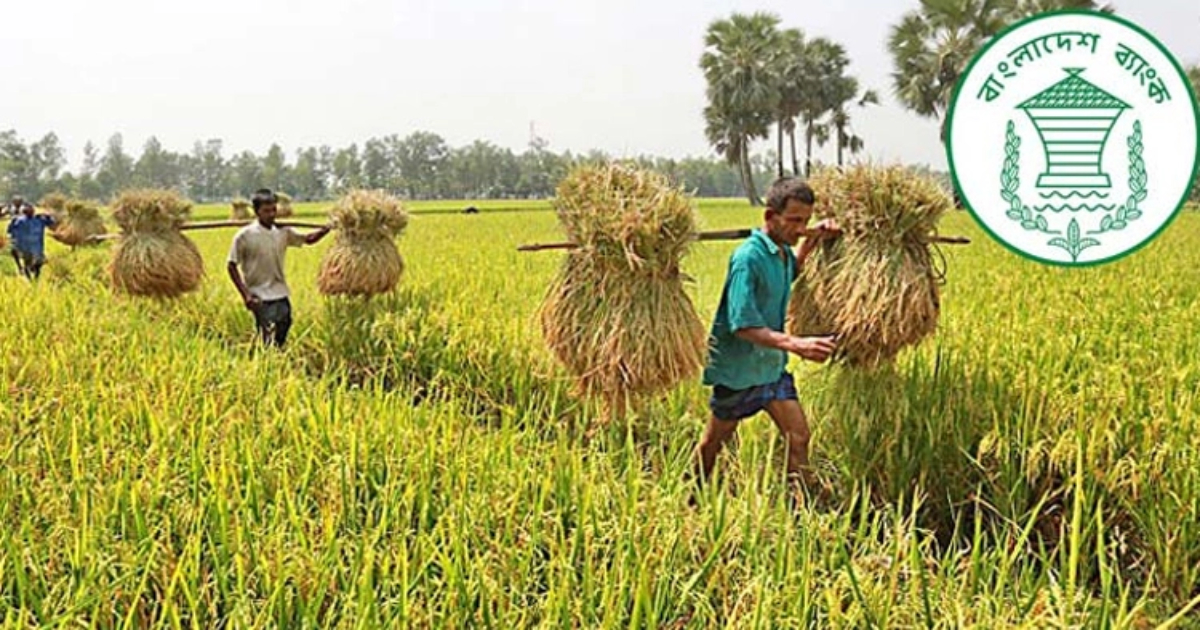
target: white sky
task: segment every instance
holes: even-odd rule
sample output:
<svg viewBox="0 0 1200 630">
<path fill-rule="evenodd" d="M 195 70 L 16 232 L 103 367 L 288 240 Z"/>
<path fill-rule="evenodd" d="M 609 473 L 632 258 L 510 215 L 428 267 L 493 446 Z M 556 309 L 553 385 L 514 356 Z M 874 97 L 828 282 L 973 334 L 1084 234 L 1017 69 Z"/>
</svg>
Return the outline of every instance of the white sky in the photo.
<svg viewBox="0 0 1200 630">
<path fill-rule="evenodd" d="M 925 163 L 944 170 L 946 164 L 935 123 L 904 111 L 891 95 L 891 63 L 885 44 L 888 28 L 917 0 L 329 0 L 0 0 L 0 130 L 13 129 L 28 143 L 53 130 L 67 149 L 72 168 L 78 165 L 84 143 L 90 139 L 101 149 L 112 132 L 123 133 L 127 152 L 137 155 L 150 134 L 174 151 L 188 151 L 196 139 L 223 138 L 226 156 L 247 148 L 263 155 L 273 140 L 283 146 L 291 159 L 299 146 L 327 144 L 337 148 L 375 136 L 433 130 L 455 147 L 479 138 L 520 151 L 528 143 L 530 122 L 555 151 L 600 149 L 615 155 L 712 155 L 703 135 L 704 82 L 698 64 L 707 23 L 737 11 L 767 10 L 779 14 L 785 26 L 843 43 L 852 61 L 851 72 L 884 97 L 883 105 L 855 114 L 854 125 L 873 159 Z M 1200 61 L 1200 2 L 1195 0 L 1117 0 L 1118 13 L 1148 29 L 1184 64 Z"/>
</svg>

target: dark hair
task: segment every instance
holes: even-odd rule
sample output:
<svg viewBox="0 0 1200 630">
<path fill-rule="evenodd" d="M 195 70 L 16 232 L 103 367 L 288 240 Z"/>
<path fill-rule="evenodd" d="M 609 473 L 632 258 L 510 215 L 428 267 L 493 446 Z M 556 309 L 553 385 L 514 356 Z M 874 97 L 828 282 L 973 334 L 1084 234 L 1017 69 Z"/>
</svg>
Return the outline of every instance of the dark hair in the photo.
<svg viewBox="0 0 1200 630">
<path fill-rule="evenodd" d="M 263 188 L 256 191 L 255 192 L 251 200 L 253 208 L 256 212 L 262 205 L 272 204 L 277 202 L 277 196 L 269 189 Z"/>
<path fill-rule="evenodd" d="M 768 209 L 778 212 L 782 212 L 790 200 L 795 200 L 806 205 L 813 205 L 815 201 L 815 194 L 811 187 L 801 179 L 793 177 L 784 177 L 776 180 L 769 189 L 766 202 Z"/>
</svg>

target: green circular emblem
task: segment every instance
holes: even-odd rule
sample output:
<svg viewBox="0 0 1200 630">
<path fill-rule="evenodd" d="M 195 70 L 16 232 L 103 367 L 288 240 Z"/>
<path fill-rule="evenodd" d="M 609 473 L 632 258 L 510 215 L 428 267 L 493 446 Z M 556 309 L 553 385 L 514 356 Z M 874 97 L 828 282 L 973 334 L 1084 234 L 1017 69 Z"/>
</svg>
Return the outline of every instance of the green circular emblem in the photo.
<svg viewBox="0 0 1200 630">
<path fill-rule="evenodd" d="M 960 80 L 948 114 L 947 151 L 952 177 L 965 205 L 988 234 L 1017 254 L 1048 264 L 1071 266 L 1095 265 L 1116 260 L 1146 245 L 1168 225 L 1186 200 L 1200 164 L 1200 112 L 1186 76 L 1176 59 L 1149 33 L 1127 20 L 1108 14 L 1086 11 L 1066 11 L 1036 15 L 1001 32 L 979 51 Z"/>
</svg>

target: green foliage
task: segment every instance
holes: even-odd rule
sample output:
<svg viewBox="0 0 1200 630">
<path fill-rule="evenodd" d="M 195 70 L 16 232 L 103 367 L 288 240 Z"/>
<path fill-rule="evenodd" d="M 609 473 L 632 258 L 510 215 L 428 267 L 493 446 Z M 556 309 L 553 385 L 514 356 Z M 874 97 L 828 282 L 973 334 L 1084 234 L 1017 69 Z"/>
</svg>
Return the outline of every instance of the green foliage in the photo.
<svg viewBox="0 0 1200 630">
<path fill-rule="evenodd" d="M 261 187 L 289 191 L 302 201 L 329 200 L 354 188 L 365 186 L 413 199 L 538 199 L 552 197 L 555 186 L 573 165 L 588 161 L 607 161 L 610 157 L 596 150 L 584 155 L 551 152 L 544 141 L 536 141 L 520 154 L 479 139 L 463 147 L 450 147 L 434 133 L 418 132 L 403 138 L 393 135 L 335 150 L 327 146 L 301 148 L 290 164 L 283 149 L 275 144 L 262 156 L 247 151 L 225 157 L 220 138 L 195 143 L 191 154 L 172 152 L 151 136 L 136 159 L 126 153 L 120 136 L 113 137 L 104 156 L 89 142 L 84 148 L 84 159 L 78 173 L 63 172 L 63 151 L 53 134 L 28 145 L 11 131 L 0 134 L 0 200 L 19 192 L 33 202 L 47 193 L 60 193 L 81 198 L 111 200 L 127 188 L 171 189 L 201 202 L 220 202 L 248 196 Z M 717 159 L 694 157 L 675 159 L 641 156 L 636 161 L 707 197 L 737 197 L 743 190 L 739 170 Z M 753 156 L 749 167 L 756 182 L 770 181 L 773 169 Z"/>
<path fill-rule="evenodd" d="M 347 627 L 1153 627 L 1174 617 L 1186 628 L 1200 583 L 1200 424 L 1200 313 L 1191 270 L 1200 264 L 1200 217 L 1187 213 L 1138 254 L 1099 268 L 1061 270 L 1008 255 L 961 212 L 945 215 L 939 233 L 969 236 L 971 246 L 944 248 L 948 277 L 936 339 L 901 356 L 889 373 L 857 378 L 799 361 L 792 366 L 814 430 L 814 461 L 832 496 L 791 513 L 785 504 L 775 429 L 764 416 L 747 421 L 719 468 L 721 477 L 689 509 L 685 471 L 707 415 L 705 388 L 690 382 L 656 404 L 637 435 L 618 427 L 585 440 L 571 427 L 598 410 L 572 400 L 532 321 L 537 300 L 562 260 L 557 253 L 516 253 L 517 243 L 555 240 L 561 234 L 548 205 L 530 211 L 494 202 L 479 215 L 435 214 L 457 201 L 417 204 L 405 252 L 410 269 L 397 294 L 368 301 L 320 299 L 314 281 L 325 242 L 287 255 L 296 321 L 288 350 L 253 350 L 253 322 L 222 273 L 231 232 L 195 232 L 208 272 L 199 292 L 165 303 L 114 296 L 102 279 L 107 250 L 75 251 L 48 242 L 49 267 L 38 286 L 16 276 L 11 260 L 0 259 L 0 309 L 22 325 L 6 334 L 0 386 L 0 614 L 10 626 Z M 683 263 L 704 321 L 711 318 L 735 241 L 697 244 Z M 746 203 L 701 203 L 704 229 L 746 227 L 761 219 Z M 224 218 L 227 204 L 195 207 L 197 220 Z M 324 207 L 297 203 L 298 216 L 324 216 Z"/>
<path fill-rule="evenodd" d="M 889 31 L 888 48 L 893 60 L 893 91 L 903 105 L 921 116 L 942 119 L 941 140 L 946 141 L 945 118 L 956 86 L 967 65 L 984 43 L 1012 23 L 1038 13 L 1061 9 L 1096 9 L 1111 12 L 1112 7 L 1090 0 L 923 0 L 920 8 L 907 11 Z"/>
</svg>

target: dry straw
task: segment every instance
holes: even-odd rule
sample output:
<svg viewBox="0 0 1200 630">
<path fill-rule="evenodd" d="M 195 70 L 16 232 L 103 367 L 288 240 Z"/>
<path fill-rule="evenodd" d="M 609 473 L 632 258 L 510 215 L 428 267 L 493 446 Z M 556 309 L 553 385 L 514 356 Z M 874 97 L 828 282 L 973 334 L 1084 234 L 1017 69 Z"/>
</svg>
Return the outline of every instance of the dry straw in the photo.
<svg viewBox="0 0 1200 630">
<path fill-rule="evenodd" d="M 98 241 L 89 241 L 90 237 L 105 234 L 105 226 L 97 204 L 93 202 L 70 198 L 63 194 L 55 192 L 46 195 L 39 202 L 38 206 L 49 210 L 56 223 L 54 227 L 49 233 L 52 238 L 66 245 L 73 247 L 86 244 L 93 244 Z"/>
<path fill-rule="evenodd" d="M 837 360 L 854 367 L 870 369 L 893 359 L 904 348 L 915 345 L 934 332 L 940 313 L 939 282 L 929 243 L 940 217 L 953 203 L 937 183 L 903 168 L 863 165 L 820 171 L 810 181 L 817 197 L 816 216 L 836 219 L 844 234 L 820 246 L 805 264 L 793 288 L 789 311 L 789 333 L 800 335 L 835 333 L 839 335 Z"/>
<path fill-rule="evenodd" d="M 278 192 L 275 193 L 276 201 L 276 218 L 282 218 L 291 217 L 294 213 L 292 205 L 292 197 L 286 193 Z"/>
<path fill-rule="evenodd" d="M 318 278 L 318 290 L 325 295 L 369 296 L 389 292 L 397 285 L 404 269 L 403 260 L 394 242 L 407 226 L 408 216 L 399 200 L 382 191 L 354 190 L 341 197 L 330 211 L 331 224 L 336 230 L 335 241 L 323 257 Z"/>
<path fill-rule="evenodd" d="M 197 247 L 178 230 L 190 215 L 191 204 L 174 192 L 161 190 L 133 190 L 122 193 L 113 205 L 113 218 L 121 228 L 122 236 L 114 252 L 109 270 L 113 288 L 133 295 L 156 297 L 176 297 L 198 288 L 204 272 L 203 261 Z"/>
<path fill-rule="evenodd" d="M 251 207 L 251 203 L 245 199 L 241 198 L 237 198 L 232 201 L 230 218 L 233 220 L 248 220 L 254 217 Z"/>
<path fill-rule="evenodd" d="M 686 194 L 658 174 L 619 164 L 575 168 L 558 186 L 554 205 L 559 221 L 576 248 L 571 250 L 544 298 L 539 313 L 544 337 L 553 354 L 575 378 L 578 395 L 601 398 L 608 420 L 639 399 L 663 393 L 683 381 L 698 376 L 706 358 L 707 333 L 685 291 L 679 265 L 697 231 L 695 212 Z"/>
<path fill-rule="evenodd" d="M 57 224 L 51 234 L 56 240 L 72 247 L 89 244 L 94 245 L 100 242 L 91 239 L 91 237 L 102 235 L 106 232 L 106 228 L 96 203 L 84 200 L 70 199 L 57 219 Z"/>
<path fill-rule="evenodd" d="M 46 194 L 38 201 L 38 207 L 49 210 L 56 220 L 61 219 L 66 207 L 68 201 L 68 197 L 62 193 L 56 192 Z"/>
</svg>

